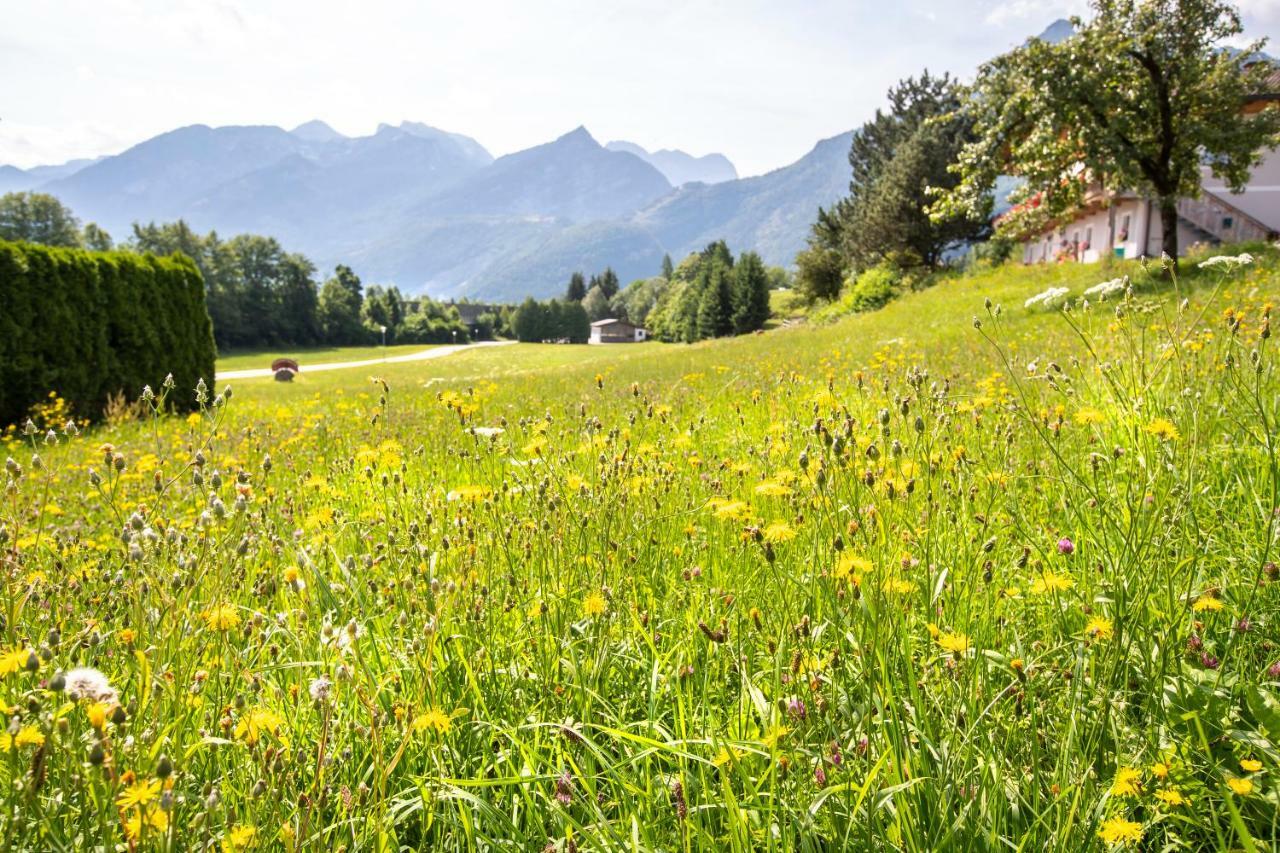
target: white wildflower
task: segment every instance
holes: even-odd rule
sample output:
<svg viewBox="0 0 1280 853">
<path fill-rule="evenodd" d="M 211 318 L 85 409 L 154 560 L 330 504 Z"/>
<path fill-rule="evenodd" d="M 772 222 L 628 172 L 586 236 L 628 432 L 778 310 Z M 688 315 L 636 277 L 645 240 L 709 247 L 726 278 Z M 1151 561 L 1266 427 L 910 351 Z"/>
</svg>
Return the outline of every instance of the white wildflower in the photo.
<svg viewBox="0 0 1280 853">
<path fill-rule="evenodd" d="M 1250 253 L 1243 253 L 1236 256 L 1213 256 L 1198 264 L 1198 268 L 1205 268 L 1224 267 L 1228 269 L 1233 269 L 1242 266 L 1248 265 L 1253 263 L 1254 259 Z"/>
<path fill-rule="evenodd" d="M 1044 291 L 1031 297 L 1024 302 L 1024 307 L 1030 308 L 1036 305 L 1042 305 L 1045 307 L 1051 307 L 1069 294 L 1069 288 L 1065 287 L 1052 287 Z"/>
<path fill-rule="evenodd" d="M 309 694 L 314 702 L 322 704 L 327 701 L 330 695 L 332 687 L 332 682 L 327 678 L 322 676 L 311 681 L 309 687 Z"/>
<path fill-rule="evenodd" d="M 484 437 L 492 437 L 501 435 L 506 431 L 502 428 L 498 427 L 470 427 L 465 431 L 471 434 Z"/>
<path fill-rule="evenodd" d="M 1126 290 L 1129 285 L 1129 280 L 1127 276 L 1122 277 L 1103 282 L 1087 289 L 1083 292 L 1085 296 L 1097 296 L 1100 300 L 1104 300 L 1111 295 Z"/>
<path fill-rule="evenodd" d="M 119 703 L 117 691 L 113 688 L 104 674 L 94 668 L 76 668 L 65 673 L 66 692 L 72 699 L 79 700 L 84 699 L 111 704 Z"/>
</svg>

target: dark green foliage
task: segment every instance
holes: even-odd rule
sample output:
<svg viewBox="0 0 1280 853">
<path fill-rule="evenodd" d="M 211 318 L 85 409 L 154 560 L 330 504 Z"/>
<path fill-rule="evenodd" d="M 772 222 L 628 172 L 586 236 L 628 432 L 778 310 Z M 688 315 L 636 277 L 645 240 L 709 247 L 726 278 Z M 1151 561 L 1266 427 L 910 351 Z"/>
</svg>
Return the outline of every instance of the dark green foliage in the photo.
<svg viewBox="0 0 1280 853">
<path fill-rule="evenodd" d="M 819 301 L 832 301 L 839 295 L 843 283 L 844 259 L 839 251 L 824 245 L 817 239 L 811 240 L 810 245 L 796 256 L 797 271 L 795 277 L 795 286 L 797 291 L 806 302 L 812 304 Z"/>
<path fill-rule="evenodd" d="M 770 282 L 768 273 L 759 255 L 753 252 L 747 252 L 740 256 L 735 266 L 732 287 L 732 325 L 734 334 L 742 334 L 762 328 L 770 313 Z"/>
<path fill-rule="evenodd" d="M 591 289 L 581 303 L 590 321 L 595 321 L 608 318 L 612 315 L 612 311 L 609 296 L 605 294 L 602 286 L 598 285 Z"/>
<path fill-rule="evenodd" d="M 620 283 L 617 275 L 611 267 L 607 267 L 599 277 L 598 284 L 605 296 L 611 299 L 618 293 L 620 287 Z"/>
<path fill-rule="evenodd" d="M 100 227 L 96 223 L 90 222 L 83 227 L 81 234 L 81 240 L 83 247 L 94 251 L 109 251 L 114 247 L 114 243 L 109 233 Z"/>
<path fill-rule="evenodd" d="M 566 299 L 570 301 L 582 301 L 586 295 L 586 287 L 583 274 L 576 270 L 571 276 L 566 291 Z"/>
<path fill-rule="evenodd" d="M 672 277 L 674 272 L 674 267 L 671 259 L 670 254 L 664 254 L 662 262 L 661 277 L 669 281 Z"/>
<path fill-rule="evenodd" d="M 361 318 L 363 299 L 363 286 L 358 276 L 346 265 L 337 265 L 333 275 L 322 285 L 318 299 L 318 314 L 324 338 L 327 342 L 338 342 L 353 343 L 364 340 L 366 334 Z"/>
<path fill-rule="evenodd" d="M 570 301 L 553 300 L 541 302 L 528 297 L 515 311 L 512 322 L 512 329 L 517 339 L 523 342 L 566 341 L 573 343 L 585 343 L 590 335 L 590 321 L 581 303 Z"/>
<path fill-rule="evenodd" d="M 737 264 L 724 241 L 716 241 L 701 252 L 690 256 L 672 271 L 671 280 L 660 277 L 634 282 L 622 295 L 623 304 L 634 303 L 643 320 L 653 337 L 660 340 L 687 342 L 708 338 L 750 332 L 762 328 L 769 315 L 769 276 L 759 256 L 754 253 L 745 253 Z"/>
<path fill-rule="evenodd" d="M 0 196 L 0 240 L 23 241 L 52 246 L 77 247 L 82 245 L 78 222 L 70 210 L 55 197 L 47 194 L 32 192 L 15 192 Z"/>
<path fill-rule="evenodd" d="M 32 405 L 53 392 L 67 400 L 78 417 L 99 419 L 110 396 L 120 393 L 134 400 L 148 384 L 159 393 L 167 375 L 172 374 L 176 389 L 167 400 L 178 411 L 196 407 L 193 390 L 200 379 L 213 382 L 215 350 L 204 285 L 197 267 L 185 256 L 161 257 L 120 251 L 100 252 L 0 241 L 0 424 L 21 421 Z"/>
<path fill-rule="evenodd" d="M 903 266 L 937 266 L 947 251 L 957 246 L 985 238 L 990 232 L 986 217 L 978 214 L 931 218 L 929 210 L 934 192 L 952 189 L 960 180 L 951 169 L 965 145 L 974 138 L 973 120 L 963 112 L 960 86 L 947 75 L 934 77 L 926 70 L 920 77 L 903 80 L 888 92 L 889 111 L 880 111 L 854 135 L 849 154 L 852 176 L 849 195 L 828 210 L 820 210 L 810 243 L 818 249 L 839 252 L 846 270 L 864 270 L 888 258 Z M 816 270 L 825 268 L 826 259 L 810 257 L 810 267 Z M 814 290 L 823 291 L 831 279 L 826 276 Z"/>
<path fill-rule="evenodd" d="M 225 348 L 284 345 L 310 346 L 327 340 L 316 291 L 314 266 L 302 255 L 288 252 L 273 238 L 243 234 L 223 242 L 214 231 L 206 235 L 197 234 L 182 220 L 172 223 L 135 225 L 130 247 L 137 251 L 166 255 L 178 252 L 190 257 L 202 273 L 206 285 L 208 306 L 218 345 Z M 330 341 L 336 343 L 356 343 L 359 339 Z"/>
</svg>

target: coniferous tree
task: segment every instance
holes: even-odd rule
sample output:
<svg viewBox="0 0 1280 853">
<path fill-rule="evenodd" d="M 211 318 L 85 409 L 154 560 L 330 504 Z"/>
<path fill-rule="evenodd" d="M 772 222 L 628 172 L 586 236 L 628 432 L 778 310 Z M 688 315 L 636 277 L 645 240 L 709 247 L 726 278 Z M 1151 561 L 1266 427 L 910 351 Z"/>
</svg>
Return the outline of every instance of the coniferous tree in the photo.
<svg viewBox="0 0 1280 853">
<path fill-rule="evenodd" d="M 612 299 L 618 292 L 620 285 L 618 277 L 611 267 L 607 267 L 599 278 L 598 285 L 601 289 L 607 298 Z"/>
<path fill-rule="evenodd" d="M 337 265 L 333 275 L 321 286 L 318 303 L 318 313 L 325 340 L 332 344 L 353 344 L 366 339 L 365 329 L 361 321 L 361 311 L 363 304 L 363 288 L 359 277 L 346 265 Z"/>
<path fill-rule="evenodd" d="M 673 264 L 669 253 L 664 253 L 662 264 L 661 274 L 662 278 L 670 281 L 674 272 Z"/>
<path fill-rule="evenodd" d="M 741 334 L 762 329 L 769 316 L 769 278 L 761 257 L 753 252 L 746 252 L 739 257 L 734 267 L 732 286 L 732 325 L 734 333 Z"/>
<path fill-rule="evenodd" d="M 566 298 L 570 301 L 579 302 L 583 300 L 587 293 L 586 287 L 583 274 L 579 271 L 574 271 L 571 276 L 566 291 Z"/>
</svg>

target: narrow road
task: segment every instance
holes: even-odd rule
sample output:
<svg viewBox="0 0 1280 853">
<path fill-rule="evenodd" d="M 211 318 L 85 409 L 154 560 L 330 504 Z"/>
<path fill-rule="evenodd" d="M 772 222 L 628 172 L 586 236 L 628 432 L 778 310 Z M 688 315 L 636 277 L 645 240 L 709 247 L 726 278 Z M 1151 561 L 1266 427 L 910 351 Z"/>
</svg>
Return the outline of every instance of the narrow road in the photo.
<svg viewBox="0 0 1280 853">
<path fill-rule="evenodd" d="M 471 344 L 440 346 L 414 353 L 390 357 L 346 362 L 335 362 L 315 364 L 302 364 L 300 372 L 306 374 L 322 371 L 375 366 L 386 364 L 412 362 L 444 357 L 458 352 L 482 347 L 503 346 L 515 343 L 514 341 L 484 341 Z M 218 372 L 217 381 L 233 379 L 268 378 L 273 376 L 274 372 L 267 368 Z"/>
</svg>

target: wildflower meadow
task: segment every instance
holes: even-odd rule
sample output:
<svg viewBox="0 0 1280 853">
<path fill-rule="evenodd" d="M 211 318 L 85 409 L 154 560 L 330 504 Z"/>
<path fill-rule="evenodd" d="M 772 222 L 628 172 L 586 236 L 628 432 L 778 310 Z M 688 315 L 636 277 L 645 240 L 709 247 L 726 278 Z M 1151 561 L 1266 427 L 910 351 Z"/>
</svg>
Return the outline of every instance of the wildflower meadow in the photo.
<svg viewBox="0 0 1280 853">
<path fill-rule="evenodd" d="M 422 362 L 269 380 L 155 388 L 100 427 L 77 424 L 54 396 L 2 439 L 0 697 L 0 824 L 7 849 L 250 850 L 907 850 L 1274 849 L 1280 834 L 1280 575 L 1276 563 L 1280 397 L 1269 315 L 1280 292 L 1280 255 L 1261 247 L 1251 257 L 1186 263 L 1175 277 L 1155 265 L 1008 267 L 947 276 L 875 313 L 723 341 L 607 347 L 508 346 Z M 177 397 L 200 403 L 193 415 L 165 414 Z"/>
</svg>

